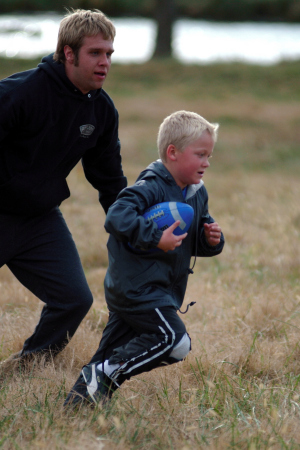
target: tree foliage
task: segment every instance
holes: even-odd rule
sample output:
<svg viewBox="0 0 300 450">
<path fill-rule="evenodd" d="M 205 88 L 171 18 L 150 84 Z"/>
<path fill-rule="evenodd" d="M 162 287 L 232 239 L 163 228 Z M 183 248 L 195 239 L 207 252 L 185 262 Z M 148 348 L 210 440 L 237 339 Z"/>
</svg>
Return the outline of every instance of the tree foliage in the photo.
<svg viewBox="0 0 300 450">
<path fill-rule="evenodd" d="M 223 21 L 263 20 L 278 21 L 287 21 L 292 22 L 300 21 L 300 0 L 194 0 L 173 0 L 179 16 L 184 16 L 199 19 L 205 19 Z M 125 16 L 135 16 L 154 17 L 157 9 L 163 7 L 163 2 L 158 2 L 162 6 L 157 6 L 157 0 L 61 0 L 42 0 L 0 0 L 0 13 L 19 11 L 46 11 L 51 10 L 63 12 L 65 8 L 81 8 L 90 9 L 97 8 L 104 11 L 108 15 L 112 17 Z"/>
</svg>

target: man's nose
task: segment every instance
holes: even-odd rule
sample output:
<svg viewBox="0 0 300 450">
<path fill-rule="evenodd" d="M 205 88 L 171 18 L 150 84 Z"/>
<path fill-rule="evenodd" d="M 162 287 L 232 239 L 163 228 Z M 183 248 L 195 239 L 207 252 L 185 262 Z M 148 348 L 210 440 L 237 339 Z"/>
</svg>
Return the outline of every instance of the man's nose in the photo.
<svg viewBox="0 0 300 450">
<path fill-rule="evenodd" d="M 110 64 L 109 58 L 105 53 L 103 56 L 102 54 L 98 61 L 98 65 L 102 66 L 102 65 L 106 66 Z"/>
</svg>

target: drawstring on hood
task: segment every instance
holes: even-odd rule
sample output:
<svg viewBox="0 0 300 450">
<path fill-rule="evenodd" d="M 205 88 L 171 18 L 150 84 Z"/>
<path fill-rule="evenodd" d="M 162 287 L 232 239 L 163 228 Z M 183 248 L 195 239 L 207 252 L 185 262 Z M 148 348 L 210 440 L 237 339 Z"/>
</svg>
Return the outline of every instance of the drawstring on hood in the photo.
<svg viewBox="0 0 300 450">
<path fill-rule="evenodd" d="M 189 307 L 194 305 L 195 304 L 197 303 L 194 301 L 190 303 L 186 306 L 188 307 L 186 309 L 183 313 L 179 308 L 179 312 L 182 314 L 186 314 L 188 311 Z"/>
<path fill-rule="evenodd" d="M 196 228 L 195 245 L 195 254 L 196 256 L 197 251 L 198 237 L 198 222 L 197 224 Z M 196 261 L 196 257 L 195 255 L 192 267 L 188 268 L 188 274 L 194 274 L 194 272 L 193 270 L 195 266 Z M 190 303 L 187 306 L 186 310 L 183 313 L 179 308 L 179 312 L 182 314 L 186 314 L 188 311 L 189 307 L 194 305 L 196 302 L 194 301 Z M 197 223 L 198 221 L 197 211 L 195 211 L 194 217 L 196 217 Z"/>
<path fill-rule="evenodd" d="M 195 266 L 196 261 L 196 257 L 198 240 L 198 217 L 197 210 L 195 210 L 194 214 L 194 218 L 195 216 L 197 222 L 196 227 L 195 246 L 195 254 L 193 263 L 192 267 L 189 267 L 188 270 L 188 274 L 193 274 L 194 272 L 193 270 Z M 190 306 L 192 306 L 197 302 L 193 301 L 187 305 L 187 307 L 185 311 L 181 311 L 179 308 L 179 312 L 182 314 L 186 314 L 188 311 Z M 186 186 L 184 193 L 183 192 L 185 200 L 186 198 L 187 188 Z M 197 209 L 197 205 L 196 203 L 196 207 Z"/>
<path fill-rule="evenodd" d="M 194 212 L 194 217 L 196 218 L 197 224 L 196 222 L 195 239 L 195 253 L 194 260 L 192 265 L 193 266 L 188 269 L 188 274 L 194 274 L 194 272 L 193 270 L 195 266 L 196 262 L 196 258 L 198 243 L 198 229 L 199 225 L 198 221 L 197 204 L 196 202 L 196 208 Z M 201 186 L 203 183 L 202 181 Z"/>
</svg>

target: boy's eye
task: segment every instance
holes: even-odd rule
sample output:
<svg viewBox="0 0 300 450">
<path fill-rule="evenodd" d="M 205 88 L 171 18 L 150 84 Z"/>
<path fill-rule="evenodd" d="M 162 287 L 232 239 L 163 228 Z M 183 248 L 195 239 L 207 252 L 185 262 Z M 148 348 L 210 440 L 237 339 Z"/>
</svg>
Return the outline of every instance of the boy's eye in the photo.
<svg viewBox="0 0 300 450">
<path fill-rule="evenodd" d="M 199 153 L 198 156 L 199 158 L 203 158 L 207 157 L 208 159 L 212 158 L 212 155 L 207 155 L 207 153 Z"/>
</svg>

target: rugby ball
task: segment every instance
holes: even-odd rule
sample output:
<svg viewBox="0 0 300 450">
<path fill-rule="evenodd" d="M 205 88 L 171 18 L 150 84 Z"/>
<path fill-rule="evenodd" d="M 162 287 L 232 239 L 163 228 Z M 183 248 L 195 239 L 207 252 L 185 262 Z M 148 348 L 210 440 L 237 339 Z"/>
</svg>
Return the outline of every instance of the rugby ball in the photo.
<svg viewBox="0 0 300 450">
<path fill-rule="evenodd" d="M 194 214 L 193 208 L 189 205 L 185 203 L 177 202 L 164 202 L 153 205 L 144 211 L 143 216 L 146 220 L 155 222 L 160 230 L 164 230 L 170 227 L 175 221 L 180 220 L 179 226 L 174 230 L 173 234 L 178 236 L 183 234 L 187 232 L 192 222 Z"/>
</svg>

